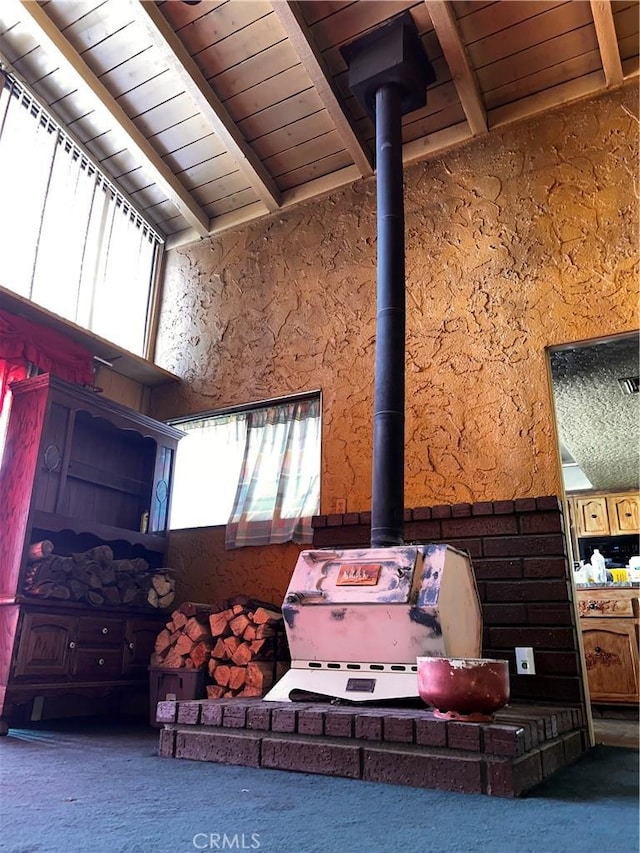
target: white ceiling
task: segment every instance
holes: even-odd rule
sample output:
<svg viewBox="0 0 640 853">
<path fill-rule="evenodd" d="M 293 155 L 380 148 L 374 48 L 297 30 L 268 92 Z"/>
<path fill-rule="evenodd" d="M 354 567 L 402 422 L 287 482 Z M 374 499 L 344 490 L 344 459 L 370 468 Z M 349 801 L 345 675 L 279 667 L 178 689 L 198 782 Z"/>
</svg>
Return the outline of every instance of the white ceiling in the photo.
<svg viewBox="0 0 640 853">
<path fill-rule="evenodd" d="M 594 489 L 605 491 L 616 491 L 640 488 L 640 394 L 624 394 L 618 379 L 638 376 L 640 361 L 640 339 L 636 334 L 611 340 L 565 348 L 551 354 L 551 363 L 554 395 L 560 439 L 563 445 L 584 472 Z"/>
</svg>

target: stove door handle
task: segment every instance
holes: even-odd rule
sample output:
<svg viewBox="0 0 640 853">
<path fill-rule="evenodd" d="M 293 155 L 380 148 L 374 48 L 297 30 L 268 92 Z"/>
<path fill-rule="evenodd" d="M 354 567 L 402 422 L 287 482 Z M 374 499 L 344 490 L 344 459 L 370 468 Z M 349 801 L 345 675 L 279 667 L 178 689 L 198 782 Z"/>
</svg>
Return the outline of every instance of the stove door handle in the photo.
<svg viewBox="0 0 640 853">
<path fill-rule="evenodd" d="M 310 590 L 306 591 L 297 591 L 286 594 L 286 603 L 292 604 L 295 603 L 304 603 L 306 599 L 319 598 L 326 598 L 326 593 L 321 590 Z"/>
</svg>

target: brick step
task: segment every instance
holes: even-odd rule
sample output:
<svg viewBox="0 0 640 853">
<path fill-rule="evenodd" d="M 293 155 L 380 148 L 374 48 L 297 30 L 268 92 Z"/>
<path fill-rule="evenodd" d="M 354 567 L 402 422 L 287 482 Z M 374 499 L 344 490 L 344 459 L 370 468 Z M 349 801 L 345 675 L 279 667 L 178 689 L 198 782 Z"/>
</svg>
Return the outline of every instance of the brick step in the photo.
<svg viewBox="0 0 640 853">
<path fill-rule="evenodd" d="M 583 751 L 583 739 L 580 731 L 560 735 L 525 754 L 504 756 L 468 750 L 430 747 L 415 744 L 359 741 L 351 737 L 327 738 L 300 734 L 194 724 L 166 724 L 160 735 L 159 755 L 168 757 L 326 775 L 458 792 L 485 794 L 504 797 L 519 797 L 561 768 L 577 759 Z"/>
<path fill-rule="evenodd" d="M 491 723 L 441 720 L 426 708 L 411 708 L 336 706 L 319 703 L 274 703 L 256 699 L 190 700 L 158 703 L 157 721 L 166 725 L 199 726 L 248 731 L 304 735 L 310 737 L 351 738 L 357 741 L 402 744 L 476 752 L 499 756 L 519 757 L 567 733 L 584 730 L 584 723 L 580 709 L 537 706 L 514 706 L 503 709 Z"/>
</svg>

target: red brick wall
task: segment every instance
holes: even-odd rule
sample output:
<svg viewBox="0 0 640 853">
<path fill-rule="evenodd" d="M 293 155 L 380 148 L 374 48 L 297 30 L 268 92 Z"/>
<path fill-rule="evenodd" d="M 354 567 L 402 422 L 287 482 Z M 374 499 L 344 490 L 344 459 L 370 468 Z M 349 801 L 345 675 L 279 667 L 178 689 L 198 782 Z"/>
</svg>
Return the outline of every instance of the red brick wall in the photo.
<svg viewBox="0 0 640 853">
<path fill-rule="evenodd" d="M 483 612 L 483 656 L 509 660 L 512 700 L 584 704 L 580 660 L 562 512 L 559 499 L 551 496 L 502 501 L 422 507 L 405 511 L 405 543 L 445 542 L 470 554 Z M 370 512 L 316 516 L 314 520 L 314 547 L 365 546 L 369 544 Z M 536 676 L 515 675 L 515 646 L 534 647 Z"/>
</svg>

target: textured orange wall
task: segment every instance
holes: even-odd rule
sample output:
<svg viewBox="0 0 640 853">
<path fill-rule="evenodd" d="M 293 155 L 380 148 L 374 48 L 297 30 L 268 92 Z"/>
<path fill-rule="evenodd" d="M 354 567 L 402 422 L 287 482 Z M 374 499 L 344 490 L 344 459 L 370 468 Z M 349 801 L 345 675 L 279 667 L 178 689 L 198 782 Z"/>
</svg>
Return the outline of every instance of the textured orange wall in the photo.
<svg viewBox="0 0 640 853">
<path fill-rule="evenodd" d="M 408 167 L 405 174 L 407 322 L 406 506 L 492 500 L 559 493 L 560 486 L 544 347 L 631 330 L 637 326 L 638 278 L 637 89 L 633 86 L 505 129 L 434 160 Z M 375 181 L 371 179 L 295 210 L 168 254 L 157 363 L 183 377 L 185 385 L 154 390 L 153 414 L 163 418 L 317 388 L 323 389 L 323 433 L 322 512 L 334 511 L 336 498 L 346 498 L 348 511 L 369 510 L 375 303 Z M 195 552 L 186 573 L 205 570 L 205 554 Z M 293 564 L 288 564 L 282 579 L 268 580 L 270 588 L 284 588 Z"/>
</svg>

